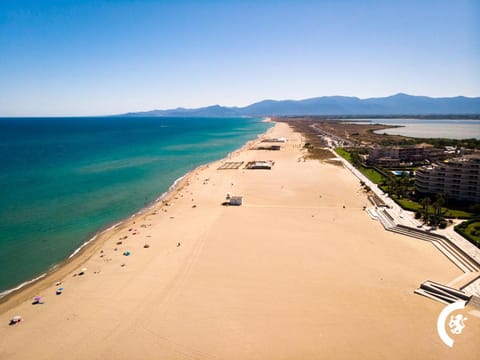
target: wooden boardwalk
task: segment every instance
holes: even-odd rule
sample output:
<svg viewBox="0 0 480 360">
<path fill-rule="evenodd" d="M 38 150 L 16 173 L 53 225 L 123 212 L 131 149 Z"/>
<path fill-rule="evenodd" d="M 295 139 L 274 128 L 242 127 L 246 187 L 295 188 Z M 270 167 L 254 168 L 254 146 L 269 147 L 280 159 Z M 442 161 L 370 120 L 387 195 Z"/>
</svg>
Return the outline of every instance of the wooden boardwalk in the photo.
<svg viewBox="0 0 480 360">
<path fill-rule="evenodd" d="M 221 165 L 218 169 L 219 170 L 220 170 L 239 169 L 243 164 L 244 162 L 242 161 L 240 162 L 226 162 Z"/>
</svg>

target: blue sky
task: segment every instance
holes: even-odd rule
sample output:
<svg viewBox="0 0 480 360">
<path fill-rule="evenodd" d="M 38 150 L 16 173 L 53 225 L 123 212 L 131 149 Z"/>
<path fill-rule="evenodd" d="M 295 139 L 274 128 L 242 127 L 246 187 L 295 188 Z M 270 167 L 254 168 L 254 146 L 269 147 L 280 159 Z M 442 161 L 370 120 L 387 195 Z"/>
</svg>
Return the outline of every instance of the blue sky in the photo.
<svg viewBox="0 0 480 360">
<path fill-rule="evenodd" d="M 196 107 L 218 104 L 229 106 L 242 106 L 265 99 L 298 99 L 329 95 L 357 96 L 361 98 L 385 96 L 400 92 L 437 97 L 446 96 L 480 96 L 480 1 L 450 1 L 319 1 L 228 1 L 101 1 L 47 1 L 0 0 L 0 116 L 31 116 L 94 115 L 179 107 Z"/>
</svg>

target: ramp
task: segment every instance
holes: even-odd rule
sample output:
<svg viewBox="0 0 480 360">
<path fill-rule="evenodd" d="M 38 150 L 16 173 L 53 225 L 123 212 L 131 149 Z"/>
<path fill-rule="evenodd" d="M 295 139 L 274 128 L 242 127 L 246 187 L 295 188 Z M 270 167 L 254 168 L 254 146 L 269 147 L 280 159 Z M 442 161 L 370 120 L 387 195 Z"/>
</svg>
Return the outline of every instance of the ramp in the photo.
<svg viewBox="0 0 480 360">
<path fill-rule="evenodd" d="M 460 300 L 468 302 L 472 296 L 469 296 L 464 292 L 460 290 L 456 289 L 428 280 L 421 284 L 419 288 L 414 291 L 414 293 L 424 296 L 433 300 L 438 301 L 444 304 L 450 304 Z"/>
</svg>

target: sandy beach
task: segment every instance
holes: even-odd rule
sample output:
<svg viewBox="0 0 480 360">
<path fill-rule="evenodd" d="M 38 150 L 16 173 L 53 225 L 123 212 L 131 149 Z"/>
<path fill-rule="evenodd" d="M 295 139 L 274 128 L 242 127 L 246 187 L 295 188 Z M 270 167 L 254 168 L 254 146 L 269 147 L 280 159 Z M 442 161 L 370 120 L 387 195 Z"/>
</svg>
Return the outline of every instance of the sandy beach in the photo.
<svg viewBox="0 0 480 360">
<path fill-rule="evenodd" d="M 283 123 L 277 123 L 263 138 L 288 138 L 279 151 L 251 150 L 253 142 L 223 160 L 202 167 L 189 174 L 169 196 L 143 213 L 100 235 L 93 244 L 59 270 L 0 304 L 0 359 L 365 359 L 477 359 L 480 348 L 480 319 L 470 315 L 468 326 L 452 348 L 445 346 L 437 335 L 435 322 L 444 305 L 412 293 L 426 279 L 446 283 L 463 273 L 428 242 L 385 231 L 379 222 L 372 220 L 363 208 L 370 205 L 357 180 L 346 168 L 314 160 L 303 160 L 302 137 Z M 217 169 L 226 161 L 245 162 L 270 159 L 275 162 L 271 170 Z M 243 196 L 243 206 L 221 206 L 227 193 Z M 23 321 L 13 327 L 7 324 L 13 315 L 22 315 Z M 43 304 L 31 305 L 34 296 L 42 296 Z M 55 294 L 59 286 L 64 288 L 60 296 Z M 88 268 L 84 275 L 78 275 L 81 268 Z"/>
</svg>

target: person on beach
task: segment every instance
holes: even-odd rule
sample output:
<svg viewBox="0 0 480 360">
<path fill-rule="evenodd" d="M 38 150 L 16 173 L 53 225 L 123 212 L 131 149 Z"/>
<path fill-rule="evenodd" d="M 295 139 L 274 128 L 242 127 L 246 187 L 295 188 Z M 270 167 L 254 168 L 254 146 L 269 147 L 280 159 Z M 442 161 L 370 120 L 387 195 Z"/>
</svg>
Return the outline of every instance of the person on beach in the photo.
<svg viewBox="0 0 480 360">
<path fill-rule="evenodd" d="M 15 325 L 19 323 L 23 320 L 21 316 L 17 315 L 13 317 L 10 321 L 9 325 Z"/>
</svg>

